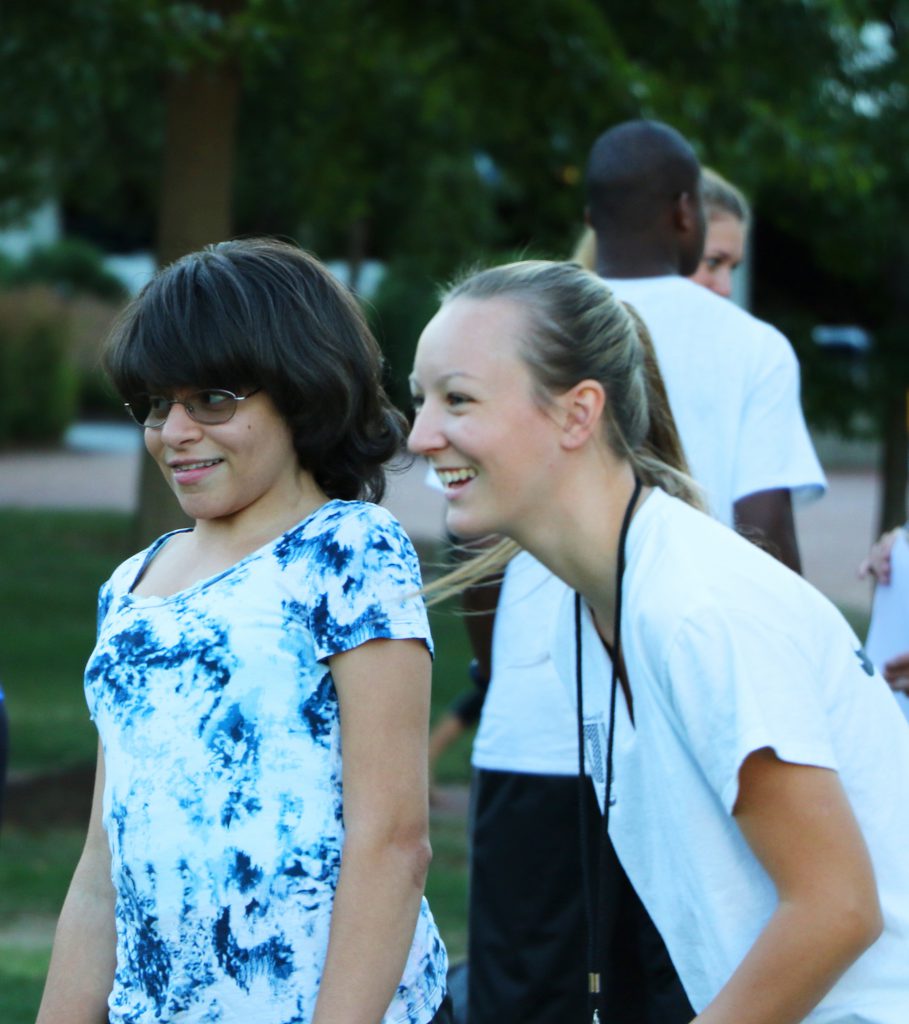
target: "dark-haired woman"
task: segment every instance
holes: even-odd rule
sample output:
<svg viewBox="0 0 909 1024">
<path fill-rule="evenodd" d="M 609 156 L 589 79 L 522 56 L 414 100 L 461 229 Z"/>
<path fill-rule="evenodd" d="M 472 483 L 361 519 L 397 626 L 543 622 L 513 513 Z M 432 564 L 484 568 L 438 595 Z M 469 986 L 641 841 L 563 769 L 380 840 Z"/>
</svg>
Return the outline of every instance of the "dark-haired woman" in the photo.
<svg viewBox="0 0 909 1024">
<path fill-rule="evenodd" d="M 419 340 L 412 383 L 417 412 L 410 448 L 430 459 L 447 492 L 447 527 L 463 538 L 502 533 L 571 585 L 552 635 L 575 638 L 552 651 L 559 673 L 579 701 L 578 722 L 612 846 L 661 935 L 701 1024 L 903 1024 L 909 1012 L 909 810 L 904 791 L 909 772 L 909 731 L 884 681 L 874 672 L 853 632 L 833 606 L 792 571 L 700 511 L 644 327 L 600 280 L 571 264 L 528 262 L 484 271 L 455 286 Z M 608 933 L 608 914 L 592 898 L 590 968 L 594 1020 L 610 1021 L 609 991 L 597 992 L 606 952 L 628 938 Z M 496 555 L 489 553 L 447 581 L 458 588 L 488 574 Z"/>
<path fill-rule="evenodd" d="M 267 1024 L 447 1020 L 446 955 L 422 892 L 428 862 L 426 744 L 431 645 L 414 551 L 395 519 L 373 503 L 383 492 L 382 464 L 400 447 L 402 423 L 381 392 L 379 352 L 352 300 L 317 261 L 291 246 L 265 240 L 221 244 L 166 267 L 130 306 L 109 340 L 106 368 L 144 431 L 145 442 L 195 527 L 166 535 L 116 569 L 100 593 L 98 639 L 86 671 L 86 696 L 101 738 L 95 797 L 87 841 L 62 912 L 39 1020 L 48 1024 L 223 1022 Z"/>
</svg>

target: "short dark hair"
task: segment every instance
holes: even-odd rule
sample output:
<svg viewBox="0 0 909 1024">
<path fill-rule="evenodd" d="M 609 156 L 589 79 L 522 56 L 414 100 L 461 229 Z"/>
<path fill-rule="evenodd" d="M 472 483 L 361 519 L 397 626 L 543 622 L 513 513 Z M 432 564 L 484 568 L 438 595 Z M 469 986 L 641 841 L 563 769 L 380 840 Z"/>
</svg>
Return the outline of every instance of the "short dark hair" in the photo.
<svg viewBox="0 0 909 1024">
<path fill-rule="evenodd" d="M 588 209 L 591 223 L 598 233 L 617 230 L 635 232 L 648 227 L 662 215 L 662 204 L 670 201 L 683 192 L 696 193 L 700 178 L 700 167 L 696 154 L 684 136 L 667 124 L 650 120 L 636 120 L 621 123 L 602 133 L 595 141 L 590 151 L 585 174 Z"/>
<path fill-rule="evenodd" d="M 381 500 L 385 485 L 383 464 L 403 448 L 407 421 L 388 399 L 382 383 L 383 358 L 354 297 L 315 257 L 288 243 L 272 239 L 246 239 L 220 243 L 184 257 L 160 271 L 126 309 L 111 332 L 103 362 L 116 389 L 127 402 L 142 392 L 168 393 L 179 387 L 218 387 L 238 391 L 260 386 L 268 394 L 291 429 L 298 460 L 330 498 Z"/>
</svg>

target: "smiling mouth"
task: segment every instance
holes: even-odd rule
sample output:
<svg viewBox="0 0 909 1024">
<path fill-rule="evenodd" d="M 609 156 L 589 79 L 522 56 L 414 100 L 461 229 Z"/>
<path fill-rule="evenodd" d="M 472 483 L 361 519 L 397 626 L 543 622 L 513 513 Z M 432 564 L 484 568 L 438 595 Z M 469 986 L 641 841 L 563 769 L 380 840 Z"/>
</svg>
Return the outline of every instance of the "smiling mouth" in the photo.
<svg viewBox="0 0 909 1024">
<path fill-rule="evenodd" d="M 469 468 L 449 469 L 436 468 L 435 471 L 439 479 L 442 483 L 446 487 L 465 482 L 475 478 L 477 474 L 475 470 Z"/>
<path fill-rule="evenodd" d="M 176 473 L 202 469 L 211 467 L 218 464 L 223 460 L 218 458 L 207 460 L 201 460 L 193 462 L 171 464 L 170 468 Z"/>
</svg>

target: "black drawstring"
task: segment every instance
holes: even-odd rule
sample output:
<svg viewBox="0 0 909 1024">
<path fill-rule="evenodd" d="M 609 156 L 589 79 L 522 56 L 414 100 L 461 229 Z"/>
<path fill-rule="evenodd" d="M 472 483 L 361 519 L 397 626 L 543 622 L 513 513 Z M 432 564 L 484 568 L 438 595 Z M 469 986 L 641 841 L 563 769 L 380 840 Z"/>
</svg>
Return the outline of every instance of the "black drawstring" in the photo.
<svg viewBox="0 0 909 1024">
<path fill-rule="evenodd" d="M 609 858 L 608 837 L 609 812 L 612 799 L 614 734 L 617 702 L 618 678 L 621 650 L 622 587 L 626 561 L 625 547 L 633 511 L 642 488 L 641 481 L 635 478 L 635 487 L 625 511 L 618 542 L 614 607 L 613 641 L 609 716 L 606 748 L 605 791 L 599 863 L 601 877 L 595 881 L 589 861 L 590 823 L 586 796 L 584 726 L 583 711 L 583 681 L 581 597 L 575 592 L 576 689 L 579 761 L 579 798 L 582 883 L 585 890 L 588 932 L 588 1006 L 593 1024 L 598 1024 L 602 1000 L 601 968 L 605 946 L 602 925 L 608 915 L 603 870 Z"/>
</svg>

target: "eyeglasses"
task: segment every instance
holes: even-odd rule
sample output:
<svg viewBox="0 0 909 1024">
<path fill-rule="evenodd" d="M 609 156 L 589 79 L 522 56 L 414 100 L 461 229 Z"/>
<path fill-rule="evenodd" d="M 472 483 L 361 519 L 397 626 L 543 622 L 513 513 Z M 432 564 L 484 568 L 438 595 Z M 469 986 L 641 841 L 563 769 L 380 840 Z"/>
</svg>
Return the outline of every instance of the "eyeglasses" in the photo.
<svg viewBox="0 0 909 1024">
<path fill-rule="evenodd" d="M 205 389 L 194 393 L 183 399 L 170 399 L 164 396 L 143 394 L 138 396 L 131 402 L 123 404 L 133 418 L 140 426 L 151 429 L 159 429 L 164 426 L 171 407 L 176 404 L 182 405 L 189 417 L 195 422 L 207 425 L 227 423 L 235 414 L 239 403 L 261 391 L 261 387 L 257 387 L 244 395 L 238 395 L 226 389 Z"/>
</svg>

